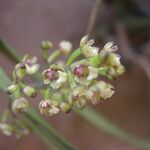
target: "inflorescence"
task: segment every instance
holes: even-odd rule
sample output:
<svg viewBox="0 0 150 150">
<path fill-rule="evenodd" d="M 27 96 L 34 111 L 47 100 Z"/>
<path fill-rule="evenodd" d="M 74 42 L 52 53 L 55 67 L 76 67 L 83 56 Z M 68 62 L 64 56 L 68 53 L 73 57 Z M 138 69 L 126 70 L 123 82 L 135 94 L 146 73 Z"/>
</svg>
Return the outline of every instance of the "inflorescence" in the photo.
<svg viewBox="0 0 150 150">
<path fill-rule="evenodd" d="M 50 41 L 44 41 L 41 43 L 42 55 L 46 63 L 47 68 L 41 72 L 41 76 L 42 84 L 41 88 L 38 88 L 25 83 L 25 78 L 28 74 L 28 76 L 33 75 L 38 73 L 40 66 L 37 62 L 37 57 L 33 57 L 30 55 L 25 55 L 20 63 L 15 66 L 13 73 L 13 79 L 12 83 L 8 86 L 6 90 L 9 95 L 13 95 L 15 97 L 11 104 L 10 109 L 13 114 L 17 114 L 21 112 L 27 112 L 31 105 L 30 104 L 26 97 L 36 98 L 38 92 L 39 93 L 43 94 L 43 98 L 39 104 L 39 109 L 42 114 L 50 116 L 56 114 L 61 111 L 66 113 L 70 112 L 74 108 L 84 108 L 87 103 L 91 103 L 94 105 L 101 102 L 104 102 L 113 95 L 115 91 L 113 86 L 109 83 L 102 80 L 102 76 L 103 76 L 109 79 L 113 79 L 116 78 L 124 73 L 124 68 L 120 61 L 120 56 L 116 52 L 119 48 L 111 42 L 106 43 L 102 50 L 97 47 L 93 47 L 94 41 L 93 39 L 89 40 L 87 35 L 81 39 L 79 48 L 74 51 L 70 56 L 72 50 L 72 46 L 71 42 L 67 41 L 62 41 L 59 45 L 59 49 L 54 51 L 53 53 L 49 54 L 49 49 L 53 48 L 53 43 Z M 0 123 L 0 128 L 4 134 L 9 135 L 14 131 L 14 127 L 5 122 Z M 61 62 L 63 61 L 58 61 L 58 57 L 63 56 L 67 56 L 70 55 L 66 63 Z M 20 130 L 19 135 L 28 132 L 24 130 Z"/>
</svg>

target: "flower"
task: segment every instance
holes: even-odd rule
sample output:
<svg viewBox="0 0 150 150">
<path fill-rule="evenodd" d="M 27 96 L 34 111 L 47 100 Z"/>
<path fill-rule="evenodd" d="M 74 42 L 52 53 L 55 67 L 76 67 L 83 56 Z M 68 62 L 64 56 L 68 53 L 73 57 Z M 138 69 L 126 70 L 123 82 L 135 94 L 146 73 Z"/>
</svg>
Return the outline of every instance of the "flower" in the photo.
<svg viewBox="0 0 150 150">
<path fill-rule="evenodd" d="M 37 96 L 37 92 L 36 92 L 35 88 L 34 88 L 30 86 L 25 86 L 23 90 L 24 94 L 25 94 L 30 97 L 35 98 Z"/>
<path fill-rule="evenodd" d="M 107 83 L 103 81 L 99 81 L 97 82 L 88 89 L 86 93 L 86 97 L 90 102 L 91 100 L 91 103 L 95 105 L 96 104 L 99 102 L 100 102 L 106 99 L 111 97 L 114 93 L 114 89 L 112 85 Z"/>
<path fill-rule="evenodd" d="M 0 123 L 0 129 L 4 135 L 11 136 L 13 131 L 13 126 L 10 125 L 6 123 Z"/>
<path fill-rule="evenodd" d="M 15 99 L 12 104 L 12 111 L 15 113 L 21 111 L 25 111 L 25 113 L 28 109 L 30 105 L 28 101 L 23 97 L 22 97 Z"/>
<path fill-rule="evenodd" d="M 41 48 L 44 50 L 48 50 L 48 49 L 53 47 L 53 43 L 50 41 L 42 41 L 41 44 Z"/>
<path fill-rule="evenodd" d="M 61 49 L 62 54 L 66 55 L 70 54 L 70 53 L 72 49 L 72 43 L 68 41 L 61 41 L 59 45 L 60 51 Z"/>
<path fill-rule="evenodd" d="M 103 49 L 105 51 L 114 52 L 119 49 L 118 48 L 116 45 L 115 46 L 113 42 L 109 42 L 107 43 L 106 43 Z"/>
<path fill-rule="evenodd" d="M 88 84 L 88 82 L 86 82 L 97 78 L 98 76 L 98 72 L 97 68 L 96 68 L 85 63 L 81 63 L 77 62 L 73 64 L 72 63 L 71 69 L 72 67 L 72 71 L 75 77 L 75 81 L 80 83 L 83 84 Z"/>
<path fill-rule="evenodd" d="M 88 58 L 93 57 L 97 55 L 98 55 L 99 49 L 99 48 L 91 46 L 94 44 L 94 40 L 93 39 L 89 40 L 88 41 L 88 36 L 87 35 L 85 36 L 81 39 L 80 44 L 81 51 L 84 56 Z"/>
<path fill-rule="evenodd" d="M 23 62 L 21 62 L 25 65 L 26 69 L 26 73 L 30 75 L 34 74 L 35 73 L 39 70 L 39 64 L 35 63 L 37 62 L 37 57 L 34 56 L 33 58 L 31 55 L 25 55 L 23 58 Z"/>
<path fill-rule="evenodd" d="M 54 114 L 56 114 L 60 111 L 58 107 L 58 103 L 56 101 L 46 100 L 42 100 L 39 104 L 39 109 L 42 115 L 43 114 L 51 116 Z"/>
<path fill-rule="evenodd" d="M 14 84 L 10 84 L 7 88 L 7 90 L 6 88 L 7 92 L 9 95 L 14 93 L 18 88 L 18 85 L 13 83 Z"/>
<path fill-rule="evenodd" d="M 64 72 L 63 68 L 59 66 L 54 64 L 55 65 L 51 65 L 49 69 L 43 71 L 42 76 L 45 84 L 50 84 L 52 88 L 56 89 L 60 87 L 61 85 L 67 81 L 67 74 L 68 73 Z"/>
<path fill-rule="evenodd" d="M 124 68 L 121 64 L 120 58 L 121 58 L 118 54 L 114 53 L 118 48 L 116 45 L 113 45 L 113 42 L 108 42 L 104 47 L 102 51 L 100 51 L 99 56 L 100 65 L 103 67 L 107 67 L 105 66 L 109 67 L 107 74 L 108 78 L 110 78 L 111 79 L 120 75 L 123 74 L 124 70 Z"/>
<path fill-rule="evenodd" d="M 85 105 L 87 101 L 86 94 L 87 89 L 85 87 L 81 86 L 76 86 L 78 87 L 75 87 L 72 91 L 69 96 L 69 103 L 72 105 L 76 105 L 78 109 L 79 108 L 83 108 Z"/>
<path fill-rule="evenodd" d="M 66 102 L 62 102 L 60 105 L 60 108 L 63 112 L 68 113 L 71 111 L 71 104 L 70 104 Z"/>
<path fill-rule="evenodd" d="M 23 63 L 19 63 L 15 66 L 14 75 L 13 73 L 15 80 L 17 77 L 17 81 L 18 79 L 21 80 L 25 77 L 26 73 L 26 68 L 24 64 Z"/>
</svg>

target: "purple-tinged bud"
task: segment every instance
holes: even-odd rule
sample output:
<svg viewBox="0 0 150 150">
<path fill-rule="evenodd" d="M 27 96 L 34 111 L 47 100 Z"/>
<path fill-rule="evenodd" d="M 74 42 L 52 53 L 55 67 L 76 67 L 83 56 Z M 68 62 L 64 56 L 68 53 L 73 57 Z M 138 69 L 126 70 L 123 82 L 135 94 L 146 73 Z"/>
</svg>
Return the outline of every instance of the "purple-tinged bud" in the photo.
<svg viewBox="0 0 150 150">
<path fill-rule="evenodd" d="M 90 82 L 86 82 L 94 79 L 96 79 L 98 76 L 98 69 L 87 64 L 82 64 L 74 63 L 72 66 L 72 71 L 74 75 L 75 79 L 75 81 L 80 83 L 83 84 L 87 84 Z"/>
<path fill-rule="evenodd" d="M 61 85 L 67 81 L 67 74 L 60 66 L 56 65 L 51 65 L 49 69 L 43 71 L 42 76 L 43 79 L 45 84 L 50 84 L 52 88 L 56 89 L 60 87 Z"/>
<path fill-rule="evenodd" d="M 43 114 L 51 116 L 58 113 L 60 111 L 58 107 L 58 103 L 55 101 L 47 100 L 43 100 L 39 103 L 39 107 L 41 114 Z"/>
<path fill-rule="evenodd" d="M 74 75 L 76 75 L 78 77 L 83 77 L 88 75 L 88 66 L 83 64 L 80 64 L 80 65 L 74 68 Z"/>
</svg>

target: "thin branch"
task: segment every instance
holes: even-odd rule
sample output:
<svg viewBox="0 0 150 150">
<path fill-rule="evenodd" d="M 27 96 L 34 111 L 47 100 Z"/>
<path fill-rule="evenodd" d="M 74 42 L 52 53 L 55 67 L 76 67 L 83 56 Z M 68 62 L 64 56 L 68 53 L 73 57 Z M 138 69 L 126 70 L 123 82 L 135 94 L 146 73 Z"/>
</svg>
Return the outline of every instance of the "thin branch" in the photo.
<svg viewBox="0 0 150 150">
<path fill-rule="evenodd" d="M 97 15 L 98 10 L 101 2 L 103 1 L 101 0 L 95 0 L 94 5 L 93 3 L 93 7 L 91 11 L 90 18 L 88 22 L 86 33 L 86 34 L 90 35 L 88 36 L 90 37 L 95 26 Z"/>
</svg>

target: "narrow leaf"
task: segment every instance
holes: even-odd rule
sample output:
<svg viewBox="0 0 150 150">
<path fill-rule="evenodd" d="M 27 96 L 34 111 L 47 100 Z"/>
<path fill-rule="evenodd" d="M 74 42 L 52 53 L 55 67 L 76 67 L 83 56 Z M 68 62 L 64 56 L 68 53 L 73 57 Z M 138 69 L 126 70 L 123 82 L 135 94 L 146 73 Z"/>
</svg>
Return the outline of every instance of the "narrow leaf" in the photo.
<svg viewBox="0 0 150 150">
<path fill-rule="evenodd" d="M 66 64 L 69 65 L 78 57 L 81 55 L 81 51 L 79 47 L 78 49 L 75 50 L 71 55 L 68 60 Z"/>
</svg>

